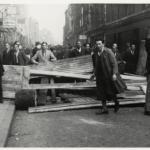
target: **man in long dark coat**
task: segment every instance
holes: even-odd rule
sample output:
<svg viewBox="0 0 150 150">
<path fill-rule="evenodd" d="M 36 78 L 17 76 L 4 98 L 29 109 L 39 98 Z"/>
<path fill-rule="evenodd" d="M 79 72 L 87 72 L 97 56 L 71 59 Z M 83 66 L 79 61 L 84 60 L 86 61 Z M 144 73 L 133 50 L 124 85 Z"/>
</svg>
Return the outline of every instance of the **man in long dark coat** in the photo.
<svg viewBox="0 0 150 150">
<path fill-rule="evenodd" d="M 4 71 L 3 64 L 2 63 L 2 59 L 0 55 L 0 103 L 3 103 L 3 98 L 2 91 L 3 93 L 2 86 L 2 78 Z"/>
<path fill-rule="evenodd" d="M 146 115 L 150 115 L 150 30 L 149 28 L 148 32 L 145 42 L 145 46 L 147 54 L 146 68 L 147 82 L 147 86 L 146 97 L 145 110 L 144 114 Z"/>
<path fill-rule="evenodd" d="M 129 46 L 125 52 L 124 52 L 122 57 L 123 59 L 126 63 L 125 68 L 125 72 L 134 74 L 136 70 L 136 60 L 137 54 L 136 53 L 135 46 L 133 43 L 130 48 Z"/>
<path fill-rule="evenodd" d="M 5 50 L 3 51 L 2 58 L 3 65 L 10 65 L 11 64 L 10 59 L 11 61 L 11 51 L 12 53 L 10 46 L 9 42 L 8 44 L 7 42 L 5 45 Z"/>
<path fill-rule="evenodd" d="M 113 100 L 115 103 L 114 111 L 117 112 L 119 109 L 119 103 L 117 99 L 116 94 L 119 93 L 118 89 L 116 88 L 115 83 L 117 81 L 118 67 L 117 62 L 115 56 L 112 51 L 111 49 L 106 48 L 102 42 L 103 41 L 97 41 L 96 44 L 96 48 L 95 59 L 96 57 L 95 64 L 95 70 L 94 70 L 96 78 L 97 94 L 97 99 L 102 101 L 102 110 L 96 113 L 99 114 L 108 114 L 108 108 L 107 110 L 106 100 Z"/>
</svg>

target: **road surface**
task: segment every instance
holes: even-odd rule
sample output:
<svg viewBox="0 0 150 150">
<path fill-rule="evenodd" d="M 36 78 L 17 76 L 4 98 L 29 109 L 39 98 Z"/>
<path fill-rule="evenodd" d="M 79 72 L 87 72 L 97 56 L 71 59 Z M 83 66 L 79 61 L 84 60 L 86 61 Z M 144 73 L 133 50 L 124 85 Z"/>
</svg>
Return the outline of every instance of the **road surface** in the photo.
<svg viewBox="0 0 150 150">
<path fill-rule="evenodd" d="M 95 111 L 98 109 L 89 109 L 70 111 L 53 112 L 41 113 L 28 114 L 27 111 L 18 111 L 16 112 L 10 135 L 8 139 L 7 147 L 150 147 L 150 116 L 143 115 L 144 107 L 139 107 L 129 108 L 125 107 L 121 108 L 118 114 L 114 113 L 111 107 L 109 115 L 95 115 Z"/>
</svg>

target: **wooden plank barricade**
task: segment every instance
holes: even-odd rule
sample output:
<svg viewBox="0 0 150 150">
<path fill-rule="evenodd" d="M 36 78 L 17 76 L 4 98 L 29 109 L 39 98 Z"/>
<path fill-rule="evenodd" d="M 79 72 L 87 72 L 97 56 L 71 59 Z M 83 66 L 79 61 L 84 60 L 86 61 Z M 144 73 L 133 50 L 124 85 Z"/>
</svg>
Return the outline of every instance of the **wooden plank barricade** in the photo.
<svg viewBox="0 0 150 150">
<path fill-rule="evenodd" d="M 4 74 L 2 78 L 3 96 L 3 98 L 15 99 L 13 98 L 15 98 L 15 95 L 16 91 L 21 89 L 22 87 L 22 79 L 23 71 L 23 67 L 18 66 L 4 65 L 4 70 L 5 70 Z"/>
<path fill-rule="evenodd" d="M 37 104 L 37 95 L 36 91 L 39 90 L 45 90 L 49 89 L 52 90 L 52 96 L 54 100 L 56 98 L 55 93 L 55 89 L 79 90 L 84 90 L 96 88 L 96 86 L 95 81 L 91 81 L 89 80 L 93 69 L 92 64 L 91 56 L 80 56 L 82 57 L 74 58 L 70 58 L 47 64 L 41 64 L 37 66 L 36 65 L 30 66 L 11 66 L 4 65 L 5 72 L 3 78 L 2 77 L 3 93 L 3 97 L 5 98 L 9 98 L 14 99 L 15 97 L 16 92 L 20 90 L 35 90 L 35 107 Z M 128 75 L 121 75 L 123 79 L 127 84 L 127 91 L 133 91 L 130 93 L 140 93 L 138 94 L 133 94 L 125 93 L 119 96 L 126 99 L 132 99 L 133 102 L 134 100 L 135 99 L 139 99 L 138 102 L 145 97 L 145 93 L 143 92 L 142 94 L 142 87 L 146 85 L 146 78 L 142 76 Z M 62 81 L 61 83 L 55 83 L 53 79 L 59 77 L 63 77 L 67 78 L 80 79 L 84 80 L 84 82 L 66 83 Z M 46 83 L 41 83 L 37 84 L 29 83 L 30 79 L 35 78 L 47 78 L 52 82 Z M 130 103 L 132 103 L 131 100 Z"/>
</svg>

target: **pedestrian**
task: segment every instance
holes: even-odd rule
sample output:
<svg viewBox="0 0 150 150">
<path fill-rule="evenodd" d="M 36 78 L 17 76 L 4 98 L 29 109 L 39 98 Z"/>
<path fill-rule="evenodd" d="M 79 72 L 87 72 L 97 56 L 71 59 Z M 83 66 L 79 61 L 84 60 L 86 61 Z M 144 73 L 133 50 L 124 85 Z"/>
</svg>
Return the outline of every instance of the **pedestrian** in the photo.
<svg viewBox="0 0 150 150">
<path fill-rule="evenodd" d="M 0 103 L 3 103 L 3 96 L 2 92 L 3 94 L 2 85 L 2 77 L 4 73 L 4 70 L 2 62 L 2 58 L 0 56 Z"/>
<path fill-rule="evenodd" d="M 40 63 L 49 63 L 51 60 L 52 62 L 57 60 L 57 58 L 56 58 L 51 50 L 48 50 L 48 46 L 47 42 L 42 42 L 42 49 L 37 51 L 35 55 L 31 58 L 32 63 L 33 63 L 37 65 Z M 47 78 L 42 78 L 40 82 L 41 83 L 46 83 L 44 82 L 48 83 L 49 81 L 49 79 Z M 39 105 L 45 105 L 46 101 L 43 99 L 40 103 L 39 101 Z M 51 101 L 52 103 L 56 103 L 56 99 L 52 99 Z M 38 96 L 40 91 L 43 91 L 41 90 L 39 91 L 38 92 Z"/>
<path fill-rule="evenodd" d="M 136 56 L 135 51 L 136 49 L 135 44 L 131 44 L 133 45 L 131 47 L 129 43 L 127 43 L 127 49 L 126 50 L 123 54 L 123 59 L 126 63 L 125 68 L 125 72 L 134 74 L 136 70 Z"/>
<path fill-rule="evenodd" d="M 28 65 L 32 64 L 31 61 L 31 52 L 30 48 L 26 48 L 24 51 L 25 54 L 28 59 L 27 65 L 28 63 Z"/>
<path fill-rule="evenodd" d="M 118 65 L 118 70 L 120 74 L 123 74 L 125 69 L 125 66 L 126 62 L 124 61 L 123 60 L 120 53 L 119 54 L 118 45 L 115 43 L 113 43 L 112 48 L 112 50 L 116 58 Z"/>
<path fill-rule="evenodd" d="M 11 62 L 11 65 L 19 65 L 24 66 L 28 64 L 29 60 L 29 59 L 25 54 L 24 52 L 20 50 L 20 44 L 17 40 L 15 43 L 14 41 L 14 48 L 11 54 L 11 60 L 10 58 Z"/>
<path fill-rule="evenodd" d="M 48 63 L 50 61 L 56 61 L 57 60 L 52 51 L 50 50 L 48 50 L 48 44 L 45 42 L 43 42 L 42 45 L 42 49 L 37 51 L 35 55 L 33 56 L 31 60 L 33 61 L 31 62 L 35 64 L 44 63 Z M 38 62 L 37 60 L 38 58 Z"/>
<path fill-rule="evenodd" d="M 84 55 L 85 55 L 85 50 L 82 46 L 80 41 L 77 41 L 76 44 L 75 48 L 71 50 L 70 55 L 70 57 L 78 57 Z"/>
<path fill-rule="evenodd" d="M 114 112 L 117 112 L 119 109 L 119 102 L 117 99 L 116 94 L 123 92 L 126 87 L 126 86 L 119 75 L 118 71 L 118 67 L 116 59 L 114 54 L 111 49 L 109 49 L 106 47 L 104 45 L 102 41 L 98 40 L 97 42 L 96 40 L 96 53 L 93 55 L 97 55 L 95 57 L 95 65 L 94 74 L 96 77 L 97 95 L 97 99 L 102 101 L 102 109 L 97 112 L 96 114 L 108 114 L 108 110 L 106 102 L 108 102 L 105 100 L 113 100 L 115 103 Z"/>
<path fill-rule="evenodd" d="M 147 84 L 146 96 L 145 109 L 144 114 L 146 115 L 150 115 L 150 28 L 148 28 L 148 31 L 147 36 L 145 40 L 145 46 L 147 54 L 146 69 Z"/>
<path fill-rule="evenodd" d="M 11 48 L 9 43 L 5 43 L 5 50 L 3 52 L 2 57 L 2 61 L 3 65 L 10 65 L 11 64 L 10 59 L 11 61 L 11 51 L 12 53 Z"/>
<path fill-rule="evenodd" d="M 32 57 L 33 57 L 39 49 L 40 51 L 41 49 L 41 43 L 39 42 L 35 42 L 35 46 L 32 50 L 31 58 Z"/>
<path fill-rule="evenodd" d="M 88 54 L 90 55 L 92 51 L 89 43 L 86 43 L 85 46 L 85 55 L 89 55 Z"/>
</svg>

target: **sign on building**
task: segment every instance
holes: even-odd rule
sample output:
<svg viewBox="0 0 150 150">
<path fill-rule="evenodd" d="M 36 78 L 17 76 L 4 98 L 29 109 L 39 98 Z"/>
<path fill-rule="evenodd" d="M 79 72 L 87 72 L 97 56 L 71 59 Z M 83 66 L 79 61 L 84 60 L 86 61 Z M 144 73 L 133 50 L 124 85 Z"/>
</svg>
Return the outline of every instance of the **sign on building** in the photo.
<svg viewBox="0 0 150 150">
<path fill-rule="evenodd" d="M 79 35 L 79 39 L 82 40 L 86 40 L 87 38 L 87 36 L 85 35 Z"/>
<path fill-rule="evenodd" d="M 3 19 L 3 27 L 5 27 L 10 28 L 8 27 L 12 28 L 16 26 L 16 18 L 14 17 L 7 17 Z"/>
</svg>

